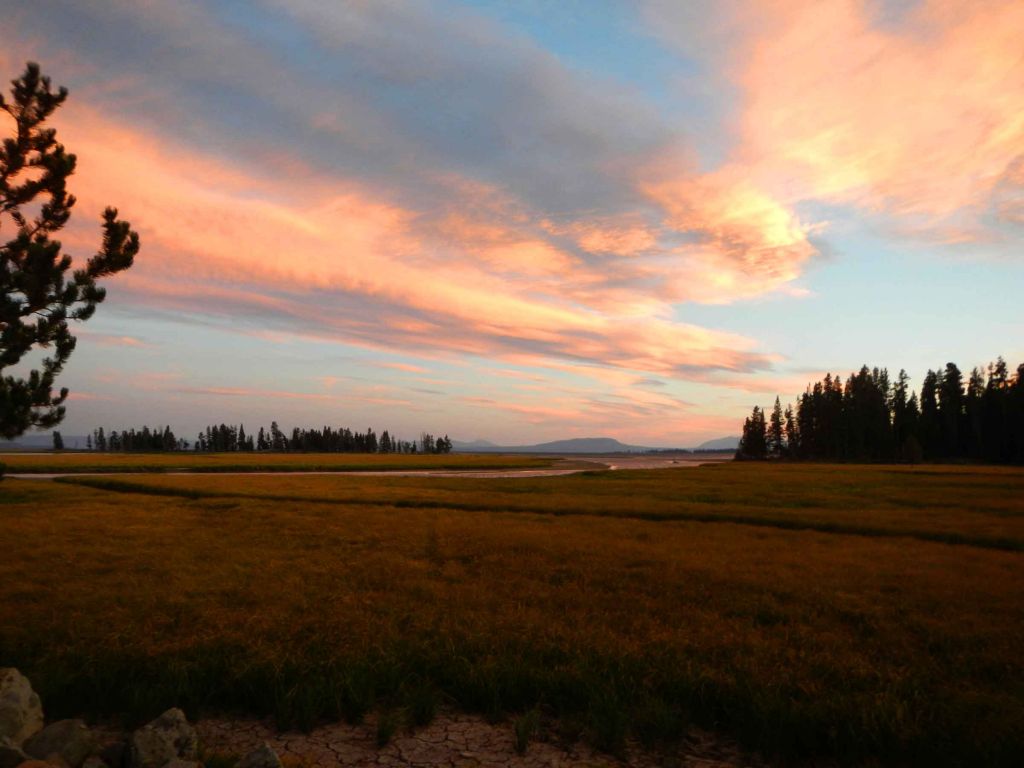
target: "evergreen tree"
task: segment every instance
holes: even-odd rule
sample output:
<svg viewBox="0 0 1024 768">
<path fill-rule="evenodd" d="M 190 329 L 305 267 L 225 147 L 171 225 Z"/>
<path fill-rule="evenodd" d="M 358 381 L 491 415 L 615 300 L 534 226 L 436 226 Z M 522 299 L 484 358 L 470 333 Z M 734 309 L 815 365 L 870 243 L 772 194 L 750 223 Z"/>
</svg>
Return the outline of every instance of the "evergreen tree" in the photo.
<svg viewBox="0 0 1024 768">
<path fill-rule="evenodd" d="M 64 442 L 61 433 L 58 431 L 54 431 L 52 435 L 53 443 L 53 450 L 58 451 L 64 450 Z"/>
<path fill-rule="evenodd" d="M 282 451 L 286 449 L 286 440 L 276 421 L 272 421 L 270 429 L 270 434 L 271 450 L 278 451 Z"/>
<path fill-rule="evenodd" d="M 763 411 L 758 406 L 754 406 L 751 416 L 745 420 L 741 440 L 736 455 L 736 459 L 753 460 L 762 460 L 767 458 L 768 450 L 767 427 Z"/>
<path fill-rule="evenodd" d="M 796 416 L 791 406 L 787 405 L 785 412 L 785 434 L 786 446 L 785 451 L 787 456 L 796 458 L 799 454 L 800 445 L 798 427 Z"/>
<path fill-rule="evenodd" d="M 1008 366 L 1003 358 L 999 357 L 995 363 L 989 366 L 986 387 L 983 397 L 982 408 L 983 431 L 985 446 L 984 452 L 986 460 L 999 462 L 1013 460 L 1013 437 L 1011 425 L 1011 393 L 1013 385 L 1009 376 Z"/>
<path fill-rule="evenodd" d="M 94 431 L 92 440 L 87 437 L 87 447 L 102 450 L 130 452 L 155 452 L 174 451 L 188 445 L 187 441 L 177 439 L 169 426 L 155 427 L 144 426 L 140 429 L 130 428 L 120 432 L 112 431 L 109 438 L 105 437 L 105 433 L 102 427 Z M 197 444 L 197 449 L 204 438 L 200 434 L 200 440 Z"/>
<path fill-rule="evenodd" d="M 823 380 L 810 384 L 794 405 L 782 410 L 778 398 L 766 431 L 767 455 L 779 455 L 780 432 L 785 436 L 783 453 L 794 458 L 865 461 L 968 459 L 1001 462 L 1024 461 L 1024 363 L 1012 377 L 1003 358 L 988 366 L 988 379 L 981 368 L 973 368 L 965 386 L 959 367 L 949 362 L 940 373 L 929 370 L 922 385 L 920 399 L 910 388 L 907 373 L 901 370 L 895 382 L 891 382 L 886 369 L 863 367 L 841 384 L 839 377 L 827 373 Z M 764 412 L 759 408 L 746 420 L 738 458 L 759 458 Z"/>
<path fill-rule="evenodd" d="M 797 433 L 799 437 L 799 444 L 795 455 L 799 458 L 811 458 L 817 456 L 816 402 L 815 397 L 821 387 L 820 383 L 816 383 L 813 387 L 809 386 L 798 402 L 797 413 Z"/>
<path fill-rule="evenodd" d="M 935 371 L 929 370 L 924 378 L 920 394 L 920 412 L 918 433 L 924 457 L 928 459 L 933 459 L 942 455 L 942 439 L 938 405 L 939 376 Z"/>
<path fill-rule="evenodd" d="M 968 457 L 974 459 L 982 459 L 985 451 L 984 440 L 984 410 L 985 378 L 981 368 L 973 368 L 968 381 L 964 402 L 964 414 L 963 421 L 966 433 L 963 437 L 961 442 L 965 447 L 965 452 Z"/>
<path fill-rule="evenodd" d="M 907 404 L 905 419 L 906 428 L 901 435 L 898 458 L 902 461 L 913 463 L 918 463 L 923 460 L 924 454 L 922 445 L 918 436 L 919 432 L 920 411 L 916 393 L 912 392 Z"/>
<path fill-rule="evenodd" d="M 779 458 L 783 455 L 784 449 L 784 436 L 783 415 L 780 400 L 777 396 L 770 419 L 767 441 L 768 447 L 768 454 L 775 458 Z"/>
<path fill-rule="evenodd" d="M 911 394 L 909 377 L 905 370 L 901 369 L 896 381 L 892 386 L 889 405 L 892 416 L 892 429 L 895 445 L 901 450 L 908 437 L 916 431 L 916 418 L 912 420 L 910 412 L 910 400 Z"/>
<path fill-rule="evenodd" d="M 954 363 L 948 363 L 938 382 L 938 400 L 941 441 L 941 455 L 950 458 L 962 456 L 964 445 L 962 437 L 965 431 L 963 427 L 964 417 L 964 389 L 962 373 Z"/>
<path fill-rule="evenodd" d="M 14 227 L 13 238 L 0 245 L 0 371 L 16 366 L 34 347 L 50 350 L 37 369 L 31 370 L 25 378 L 12 375 L 0 376 L 0 437 L 14 438 L 32 427 L 51 427 L 63 421 L 67 388 L 53 394 L 54 383 L 75 348 L 76 339 L 69 330 L 68 321 L 86 321 L 105 298 L 105 291 L 96 281 L 130 267 L 139 248 L 139 239 L 128 223 L 117 219 L 117 210 L 108 207 L 103 215 L 101 249 L 68 277 L 73 262 L 53 236 L 68 223 L 75 198 L 67 192 L 67 179 L 75 170 L 76 159 L 56 139 L 56 130 L 43 126 L 68 97 L 65 87 L 54 91 L 48 78 L 41 75 L 38 65 L 29 62 L 23 75 L 13 82 L 10 102 L 0 94 L 0 110 L 13 120 L 13 136 L 4 139 L 0 154 L 0 228 L 8 220 Z"/>
<path fill-rule="evenodd" d="M 1024 362 L 1017 367 L 1015 378 L 1008 394 L 1008 427 L 1011 437 L 1008 443 L 1007 460 L 1024 464 Z"/>
</svg>

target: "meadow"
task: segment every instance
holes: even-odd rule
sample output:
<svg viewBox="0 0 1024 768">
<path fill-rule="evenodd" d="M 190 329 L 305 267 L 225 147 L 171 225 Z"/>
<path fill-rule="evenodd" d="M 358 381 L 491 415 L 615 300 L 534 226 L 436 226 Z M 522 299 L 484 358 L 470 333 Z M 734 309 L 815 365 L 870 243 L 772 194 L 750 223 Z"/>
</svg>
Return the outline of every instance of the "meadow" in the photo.
<svg viewBox="0 0 1024 768">
<path fill-rule="evenodd" d="M 182 471 L 205 473 L 229 472 L 366 471 L 421 470 L 515 469 L 548 467 L 553 459 L 533 456 L 518 456 L 495 454 L 362 454 L 340 453 L 210 453 L 187 451 L 159 453 L 111 453 L 89 452 L 31 453 L 14 452 L 0 455 L 0 461 L 9 473 L 39 473 L 44 474 L 74 472 L 102 473 L 115 472 L 142 472 L 146 473 Z"/>
<path fill-rule="evenodd" d="M 274 716 L 282 727 L 308 727 L 323 719 L 358 719 L 373 710 L 416 724 L 446 706 L 503 717 L 535 717 L 564 736 L 585 738 L 616 755 L 633 742 L 668 751 L 691 723 L 720 732 L 778 759 L 830 758 L 849 763 L 1015 766 L 1024 752 L 1024 470 L 1007 468 L 727 464 L 674 470 L 606 472 L 530 479 L 467 479 L 346 476 L 101 476 L 51 482 L 6 479 L 0 488 L 0 658 L 30 675 L 54 716 L 124 714 L 139 720 L 176 702 L 192 713 L 231 711 Z"/>
</svg>

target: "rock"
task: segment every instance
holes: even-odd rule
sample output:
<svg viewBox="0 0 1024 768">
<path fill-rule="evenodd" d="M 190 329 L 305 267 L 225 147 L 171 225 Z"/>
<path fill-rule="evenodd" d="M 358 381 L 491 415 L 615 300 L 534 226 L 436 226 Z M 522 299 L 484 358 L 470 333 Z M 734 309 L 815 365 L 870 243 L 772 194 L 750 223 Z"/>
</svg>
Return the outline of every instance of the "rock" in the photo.
<svg viewBox="0 0 1024 768">
<path fill-rule="evenodd" d="M 50 760 L 56 755 L 70 768 L 79 768 L 96 747 L 95 739 L 83 721 L 75 719 L 67 719 L 52 723 L 24 743 L 24 751 L 34 758 Z"/>
<path fill-rule="evenodd" d="M 19 768 L 54 768 L 54 764 L 44 761 L 32 759 L 20 764 Z"/>
<path fill-rule="evenodd" d="M 179 758 L 175 758 L 164 765 L 163 768 L 203 768 L 201 762 L 185 760 Z"/>
<path fill-rule="evenodd" d="M 44 723 L 41 702 L 37 694 L 33 691 L 29 680 L 15 668 L 0 668 L 0 740 L 6 739 L 11 746 L 19 747 L 30 737 L 42 729 Z"/>
<path fill-rule="evenodd" d="M 101 757 L 95 756 L 91 756 L 86 759 L 81 768 L 109 768 L 106 762 Z"/>
<path fill-rule="evenodd" d="M 161 768 L 176 757 L 173 739 L 168 739 L 165 733 L 145 727 L 138 730 L 131 736 L 127 752 L 125 765 L 129 768 Z"/>
<path fill-rule="evenodd" d="M 265 740 L 261 746 L 249 753 L 239 761 L 235 768 L 282 768 L 282 763 L 278 756 L 271 746 Z"/>
<path fill-rule="evenodd" d="M 196 760 L 198 749 L 198 741 L 196 733 L 180 709 L 171 709 L 133 733 L 129 741 L 126 764 L 128 768 L 162 768 L 177 757 L 187 761 Z"/>
<path fill-rule="evenodd" d="M 24 751 L 5 740 L 0 739 L 0 768 L 14 768 L 31 759 Z"/>
<path fill-rule="evenodd" d="M 125 741 L 117 741 L 107 745 L 98 754 L 105 764 L 111 768 L 123 768 L 127 751 L 127 745 Z"/>
</svg>

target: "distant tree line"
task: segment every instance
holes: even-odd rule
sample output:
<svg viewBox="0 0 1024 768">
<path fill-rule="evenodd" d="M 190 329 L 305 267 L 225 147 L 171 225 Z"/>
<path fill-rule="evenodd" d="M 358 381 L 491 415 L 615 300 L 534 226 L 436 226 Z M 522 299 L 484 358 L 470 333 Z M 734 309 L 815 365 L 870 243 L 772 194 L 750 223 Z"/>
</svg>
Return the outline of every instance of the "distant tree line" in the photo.
<svg viewBox="0 0 1024 768">
<path fill-rule="evenodd" d="M 795 404 L 783 409 L 778 398 L 770 415 L 757 406 L 745 421 L 737 459 L 789 459 L 848 461 L 922 461 L 967 460 L 997 463 L 1024 463 L 1024 363 L 1011 375 L 1002 357 L 983 370 L 975 367 L 966 378 L 954 363 L 948 363 L 943 370 L 926 372 L 919 395 L 911 389 L 905 370 L 892 382 L 886 369 L 863 367 L 843 383 L 839 376 L 830 375 L 808 387 Z"/>
<path fill-rule="evenodd" d="M 210 426 L 196 437 L 195 450 L 218 452 L 249 451 L 284 451 L 362 453 L 451 453 L 452 441 L 446 436 L 436 438 L 428 433 L 423 433 L 418 441 L 406 441 L 392 436 L 386 429 L 378 436 L 372 428 L 363 433 L 344 428 L 303 429 L 295 427 L 290 434 L 285 434 L 274 420 L 268 430 L 260 427 L 255 435 L 246 433 L 243 424 L 236 427 L 225 424 Z"/>
<path fill-rule="evenodd" d="M 435 437 L 428 433 L 422 433 L 418 441 L 406 441 L 392 436 L 386 429 L 378 436 L 371 428 L 364 432 L 357 432 L 348 428 L 294 429 L 286 435 L 274 420 L 269 429 L 259 428 L 256 434 L 246 432 L 244 425 L 211 425 L 199 432 L 194 443 L 176 437 L 169 427 L 106 431 L 101 427 L 88 436 L 86 446 L 88 450 L 117 452 L 155 452 L 193 450 L 203 452 L 283 452 L 408 453 L 448 454 L 452 449 L 452 441 L 447 437 Z M 56 449 L 59 433 L 55 433 L 54 443 Z"/>
<path fill-rule="evenodd" d="M 190 447 L 187 441 L 176 437 L 169 426 L 152 428 L 145 426 L 138 430 L 132 429 L 120 431 L 114 430 L 107 432 L 101 427 L 86 437 L 86 450 L 118 452 L 157 452 L 186 450 Z M 54 433 L 54 446 L 57 450 L 57 439 L 60 433 Z M 64 447 L 62 438 L 59 447 Z"/>
</svg>

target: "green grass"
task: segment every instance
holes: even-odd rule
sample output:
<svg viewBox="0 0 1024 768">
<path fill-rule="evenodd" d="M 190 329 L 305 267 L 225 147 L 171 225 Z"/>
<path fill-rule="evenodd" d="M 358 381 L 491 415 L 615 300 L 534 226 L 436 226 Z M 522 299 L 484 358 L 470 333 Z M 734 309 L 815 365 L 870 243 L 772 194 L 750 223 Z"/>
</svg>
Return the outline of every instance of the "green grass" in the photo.
<svg viewBox="0 0 1024 768">
<path fill-rule="evenodd" d="M 108 486 L 4 480 L 0 491 L 0 660 L 25 670 L 41 692 L 50 717 L 128 713 L 138 721 L 176 704 L 189 711 L 236 711 L 275 716 L 282 726 L 309 727 L 323 719 L 359 720 L 370 711 L 384 712 L 390 729 L 427 720 L 439 702 L 498 718 L 536 711 L 546 724 L 620 755 L 632 737 L 649 746 L 671 748 L 692 724 L 724 732 L 770 755 L 928 765 L 1016 765 L 1024 751 L 1024 554 L 1024 471 L 987 468 L 906 469 L 879 467 L 732 464 L 688 469 L 507 480 L 332 476 L 95 478 Z"/>
<path fill-rule="evenodd" d="M 548 458 L 497 454 L 361 454 L 327 453 L 204 453 L 184 451 L 164 453 L 107 453 L 85 452 L 43 453 L 11 453 L 0 457 L 8 473 L 97 473 L 120 472 L 146 473 L 182 471 L 202 473 L 238 472 L 287 472 L 306 471 L 331 472 L 417 470 L 525 469 L 551 466 L 553 460 Z"/>
</svg>

